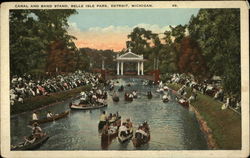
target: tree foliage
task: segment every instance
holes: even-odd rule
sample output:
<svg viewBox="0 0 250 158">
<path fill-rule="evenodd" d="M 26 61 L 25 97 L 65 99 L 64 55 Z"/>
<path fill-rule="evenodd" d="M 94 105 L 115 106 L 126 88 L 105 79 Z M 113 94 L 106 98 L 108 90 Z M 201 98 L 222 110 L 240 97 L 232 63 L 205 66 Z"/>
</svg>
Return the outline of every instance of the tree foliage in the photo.
<svg viewBox="0 0 250 158">
<path fill-rule="evenodd" d="M 207 64 L 209 68 L 210 75 L 218 75 L 223 77 L 223 86 L 226 92 L 231 93 L 236 93 L 240 94 L 240 32 L 240 9 L 201 9 L 196 17 L 192 16 L 189 23 L 188 28 L 191 38 L 196 40 L 202 50 L 202 52 L 205 57 Z"/>
<path fill-rule="evenodd" d="M 155 59 L 159 59 L 159 68 L 162 73 L 172 72 L 190 73 L 198 79 L 208 78 L 208 79 L 215 75 L 221 76 L 223 79 L 223 87 L 225 92 L 238 95 L 240 92 L 240 46 L 240 9 L 200 9 L 197 15 L 191 17 L 189 23 L 185 25 L 170 26 L 170 30 L 165 30 L 163 39 L 159 39 L 159 35 L 143 28 L 135 28 L 127 37 L 131 40 L 126 42 L 128 47 L 128 43 L 132 47 L 132 51 L 139 54 L 143 54 L 148 61 L 145 65 L 146 70 L 151 70 L 155 68 L 154 63 Z"/>
<path fill-rule="evenodd" d="M 74 37 L 69 35 L 67 32 L 68 25 L 67 18 L 71 15 L 77 12 L 74 10 L 10 10 L 10 64 L 11 74 L 21 74 L 27 72 L 33 71 L 35 69 L 39 69 L 46 70 L 47 60 L 48 62 L 47 58 L 50 54 L 52 45 L 56 42 L 62 41 L 65 45 L 65 49 L 75 50 L 76 48 L 73 41 Z"/>
<path fill-rule="evenodd" d="M 182 39 L 181 45 L 180 54 L 178 61 L 178 67 L 180 72 L 183 73 L 190 73 L 194 75 L 198 78 L 201 79 L 205 77 L 206 77 L 207 71 L 206 63 L 199 47 L 198 44 L 189 37 L 184 37 L 186 38 Z"/>
</svg>

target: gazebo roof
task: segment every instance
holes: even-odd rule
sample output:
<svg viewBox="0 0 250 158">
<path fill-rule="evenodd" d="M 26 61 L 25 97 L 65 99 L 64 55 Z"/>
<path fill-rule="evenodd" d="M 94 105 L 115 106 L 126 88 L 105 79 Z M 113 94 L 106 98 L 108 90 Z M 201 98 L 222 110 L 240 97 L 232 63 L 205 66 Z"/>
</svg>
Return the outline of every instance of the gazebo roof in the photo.
<svg viewBox="0 0 250 158">
<path fill-rule="evenodd" d="M 118 54 L 115 60 L 118 61 L 144 61 L 143 56 L 144 55 L 138 55 L 132 52 L 131 52 L 130 48 L 128 52 L 124 54 L 119 56 Z"/>
</svg>

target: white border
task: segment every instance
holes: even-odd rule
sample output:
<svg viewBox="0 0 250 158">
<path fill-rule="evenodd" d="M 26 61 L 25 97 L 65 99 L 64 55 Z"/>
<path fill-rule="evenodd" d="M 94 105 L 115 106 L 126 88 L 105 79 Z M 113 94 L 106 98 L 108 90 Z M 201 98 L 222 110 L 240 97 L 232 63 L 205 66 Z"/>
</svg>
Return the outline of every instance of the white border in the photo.
<svg viewBox="0 0 250 158">
<path fill-rule="evenodd" d="M 191 157 L 195 158 L 206 157 L 247 157 L 249 154 L 249 66 L 249 43 L 248 4 L 243 1 L 171 1 L 167 2 L 161 1 L 157 2 L 147 1 L 136 2 L 122 1 L 117 1 L 113 2 L 14 2 L 2 3 L 1 8 L 1 80 L 1 150 L 1 155 L 4 157 L 139 157 L 151 157 L 149 158 L 158 157 Z M 172 5 L 177 4 L 178 8 L 240 8 L 241 12 L 241 63 L 242 107 L 242 150 L 207 150 L 203 151 L 195 150 L 172 150 L 164 151 L 160 150 L 154 151 L 10 151 L 10 122 L 9 95 L 9 33 L 9 9 L 16 9 L 15 4 L 25 4 L 29 5 L 34 4 L 85 4 L 132 4 L 152 4 L 154 8 L 173 8 Z M 71 8 L 74 9 L 94 9 L 92 8 Z M 56 8 L 36 8 L 38 9 L 58 9 Z M 127 9 L 125 8 L 105 8 L 108 9 Z M 60 9 L 70 9 L 68 8 L 57 8 Z M 131 9 L 141 9 L 139 8 L 128 8 Z M 97 10 L 102 8 L 93 8 Z M 143 8 L 147 10 L 152 8 Z M 20 9 L 28 9 L 26 8 L 17 8 Z M 30 9 L 36 9 L 34 8 L 27 8 Z"/>
</svg>

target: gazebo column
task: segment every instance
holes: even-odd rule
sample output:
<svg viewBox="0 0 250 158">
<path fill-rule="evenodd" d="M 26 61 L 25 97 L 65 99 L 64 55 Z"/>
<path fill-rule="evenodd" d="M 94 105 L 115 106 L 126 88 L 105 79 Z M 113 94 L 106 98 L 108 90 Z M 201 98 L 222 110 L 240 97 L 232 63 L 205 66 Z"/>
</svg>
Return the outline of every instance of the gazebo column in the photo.
<svg viewBox="0 0 250 158">
<path fill-rule="evenodd" d="M 140 75 L 140 62 L 138 62 L 137 69 L 137 74 Z"/>
<path fill-rule="evenodd" d="M 141 75 L 144 75 L 144 69 L 143 62 L 141 62 Z"/>
<path fill-rule="evenodd" d="M 117 75 L 119 75 L 119 68 L 120 70 L 119 66 L 119 64 L 120 66 L 119 61 L 117 61 Z"/>
<path fill-rule="evenodd" d="M 121 63 L 121 75 L 123 75 L 123 60 Z"/>
</svg>

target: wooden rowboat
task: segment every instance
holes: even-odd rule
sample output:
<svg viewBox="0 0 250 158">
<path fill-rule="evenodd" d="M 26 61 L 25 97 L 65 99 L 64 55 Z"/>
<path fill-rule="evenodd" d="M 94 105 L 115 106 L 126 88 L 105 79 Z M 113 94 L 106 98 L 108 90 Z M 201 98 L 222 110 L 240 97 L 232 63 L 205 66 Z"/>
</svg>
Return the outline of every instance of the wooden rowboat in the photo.
<svg viewBox="0 0 250 158">
<path fill-rule="evenodd" d="M 121 123 L 121 116 L 118 116 L 116 120 L 112 121 L 109 120 L 109 122 L 108 120 L 109 124 L 115 124 L 119 127 Z M 98 130 L 101 131 L 105 125 L 107 123 L 105 122 L 101 122 L 101 120 L 98 124 Z"/>
<path fill-rule="evenodd" d="M 189 102 L 183 99 L 179 99 L 177 102 L 184 107 L 187 108 L 189 107 Z"/>
<path fill-rule="evenodd" d="M 72 109 L 77 110 L 89 110 L 101 108 L 109 106 L 106 104 L 98 105 L 94 106 L 86 105 L 80 105 L 82 104 L 78 105 L 73 104 L 69 107 Z"/>
<path fill-rule="evenodd" d="M 114 131 L 116 132 L 110 133 L 102 133 L 101 138 L 101 140 L 102 142 L 109 141 L 117 137 L 118 135 L 118 130 Z"/>
<path fill-rule="evenodd" d="M 133 101 L 133 97 L 129 98 L 131 97 L 125 97 L 127 96 L 124 97 L 125 101 Z"/>
<path fill-rule="evenodd" d="M 170 100 L 167 98 L 165 98 L 161 100 L 165 103 L 166 103 Z"/>
<path fill-rule="evenodd" d="M 55 121 L 53 120 L 57 120 L 65 117 L 69 114 L 69 111 L 65 111 L 59 114 L 54 115 L 50 118 L 44 118 L 37 120 L 33 120 L 28 123 L 31 124 L 32 124 L 36 122 L 40 124 Z"/>
<path fill-rule="evenodd" d="M 152 99 L 152 94 L 149 94 L 147 95 L 148 99 Z"/>
<path fill-rule="evenodd" d="M 150 140 L 150 133 L 148 132 L 147 131 L 148 135 L 148 136 L 146 140 L 144 140 L 137 138 L 133 138 L 132 140 L 133 144 L 135 147 L 139 147 L 144 144 L 148 143 Z"/>
<path fill-rule="evenodd" d="M 11 148 L 11 150 L 31 150 L 39 148 L 40 146 L 46 142 L 49 138 L 49 137 L 50 136 L 46 135 L 40 138 L 35 140 L 35 142 L 31 144 L 29 143 L 25 145 L 18 145 Z"/>
<path fill-rule="evenodd" d="M 120 135 L 120 131 L 118 134 L 118 140 L 120 143 L 124 143 L 131 139 L 133 136 L 133 130 L 132 128 L 128 136 L 125 137 Z"/>
<path fill-rule="evenodd" d="M 122 85 L 118 90 L 118 92 L 120 92 L 124 91 L 124 87 Z"/>
<path fill-rule="evenodd" d="M 118 96 L 114 96 L 113 98 L 112 96 L 113 101 L 115 102 L 119 102 L 119 97 Z"/>
</svg>

